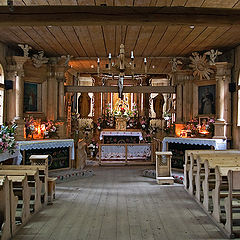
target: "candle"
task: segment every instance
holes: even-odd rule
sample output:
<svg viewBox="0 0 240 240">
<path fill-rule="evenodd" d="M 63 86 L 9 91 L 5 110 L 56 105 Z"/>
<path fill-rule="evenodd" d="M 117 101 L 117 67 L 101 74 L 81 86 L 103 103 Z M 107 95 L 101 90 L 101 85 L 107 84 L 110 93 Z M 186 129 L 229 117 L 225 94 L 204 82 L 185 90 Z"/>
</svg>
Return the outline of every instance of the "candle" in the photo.
<svg viewBox="0 0 240 240">
<path fill-rule="evenodd" d="M 98 65 L 100 62 L 100 58 L 98 58 L 97 61 Z"/>
<path fill-rule="evenodd" d="M 147 59 L 145 57 L 144 59 L 144 63 L 146 64 L 147 63 Z"/>
<path fill-rule="evenodd" d="M 109 53 L 109 59 L 111 59 L 111 53 Z"/>
<path fill-rule="evenodd" d="M 131 51 L 131 59 L 134 59 L 133 51 Z"/>
</svg>

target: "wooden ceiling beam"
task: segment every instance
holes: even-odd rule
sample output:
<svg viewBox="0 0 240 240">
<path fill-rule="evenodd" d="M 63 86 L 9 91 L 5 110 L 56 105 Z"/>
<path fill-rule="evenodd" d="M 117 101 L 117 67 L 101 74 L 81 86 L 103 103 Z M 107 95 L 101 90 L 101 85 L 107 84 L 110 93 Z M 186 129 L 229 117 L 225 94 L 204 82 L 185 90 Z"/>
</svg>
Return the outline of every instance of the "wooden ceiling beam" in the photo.
<svg viewBox="0 0 240 240">
<path fill-rule="evenodd" d="M 12 12 L 8 6 L 0 6 L 0 26 L 62 26 L 101 25 L 170 25 L 191 25 L 214 26 L 225 26 L 240 25 L 240 9 L 211 8 L 189 7 L 191 8 L 183 7 L 131 7 L 127 6 L 119 7 L 107 6 L 109 7 L 97 6 L 15 6 Z"/>
<path fill-rule="evenodd" d="M 124 86 L 123 88 L 123 92 L 126 93 L 175 93 L 175 87 L 171 86 Z M 112 92 L 117 93 L 118 91 L 118 87 L 116 86 L 65 86 L 65 92 L 75 93 L 86 92 L 90 93 L 99 92 L 105 92 L 103 93 Z"/>
</svg>

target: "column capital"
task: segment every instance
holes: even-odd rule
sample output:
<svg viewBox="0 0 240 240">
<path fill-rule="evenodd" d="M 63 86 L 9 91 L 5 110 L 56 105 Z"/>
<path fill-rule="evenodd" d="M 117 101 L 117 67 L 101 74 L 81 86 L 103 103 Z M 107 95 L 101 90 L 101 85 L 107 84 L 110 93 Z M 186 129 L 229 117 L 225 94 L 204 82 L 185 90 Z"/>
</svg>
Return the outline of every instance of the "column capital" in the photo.
<svg viewBox="0 0 240 240">
<path fill-rule="evenodd" d="M 192 81 L 193 79 L 192 70 L 180 70 L 176 71 L 173 75 L 174 79 L 174 84 L 178 85 L 179 84 L 183 85 L 186 81 Z"/>
<path fill-rule="evenodd" d="M 13 74 L 23 77 L 24 75 L 24 70 L 23 66 L 25 62 L 29 59 L 31 58 L 27 57 L 17 56 L 7 57 L 7 62 L 9 63 L 8 67 L 8 71 L 10 75 L 14 75 Z"/>
<path fill-rule="evenodd" d="M 216 70 L 216 80 L 225 80 L 225 78 L 227 78 L 231 76 L 231 70 L 233 65 L 231 63 L 225 62 L 218 62 L 215 64 Z"/>
</svg>

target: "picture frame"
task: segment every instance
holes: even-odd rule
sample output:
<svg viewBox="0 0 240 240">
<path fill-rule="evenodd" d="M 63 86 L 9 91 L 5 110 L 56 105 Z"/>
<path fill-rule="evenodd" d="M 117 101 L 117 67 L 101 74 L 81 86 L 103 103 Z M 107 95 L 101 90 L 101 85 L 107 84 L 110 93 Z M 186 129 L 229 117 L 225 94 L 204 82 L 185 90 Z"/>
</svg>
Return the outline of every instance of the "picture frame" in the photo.
<svg viewBox="0 0 240 240">
<path fill-rule="evenodd" d="M 203 125 L 204 122 L 206 124 L 208 122 L 209 118 L 209 116 L 200 116 L 199 119 L 199 124 L 202 125 Z"/>
<path fill-rule="evenodd" d="M 24 112 L 39 112 L 41 105 L 39 104 L 41 104 L 39 100 L 41 99 L 41 84 L 29 82 L 24 82 Z"/>
<path fill-rule="evenodd" d="M 215 115 L 216 111 L 216 84 L 212 84 L 210 85 L 206 85 L 198 86 L 198 115 L 210 116 Z"/>
</svg>

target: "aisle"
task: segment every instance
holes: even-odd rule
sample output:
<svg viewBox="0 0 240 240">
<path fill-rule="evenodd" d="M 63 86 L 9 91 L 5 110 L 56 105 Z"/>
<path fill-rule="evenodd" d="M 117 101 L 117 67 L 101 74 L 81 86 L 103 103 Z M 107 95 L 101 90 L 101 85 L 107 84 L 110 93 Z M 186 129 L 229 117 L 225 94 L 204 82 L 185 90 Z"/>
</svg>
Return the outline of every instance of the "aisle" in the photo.
<svg viewBox="0 0 240 240">
<path fill-rule="evenodd" d="M 148 167 L 94 167 L 95 176 L 91 177 L 63 183 L 57 185 L 57 198 L 52 206 L 48 206 L 39 213 L 33 217 L 32 221 L 19 231 L 14 240 L 104 240 L 157 240 L 218 239 L 224 239 L 217 227 L 213 224 L 207 216 L 194 201 L 185 191 L 183 187 L 178 185 L 172 186 L 161 186 L 157 185 L 154 179 L 141 177 L 142 170 Z"/>
</svg>

